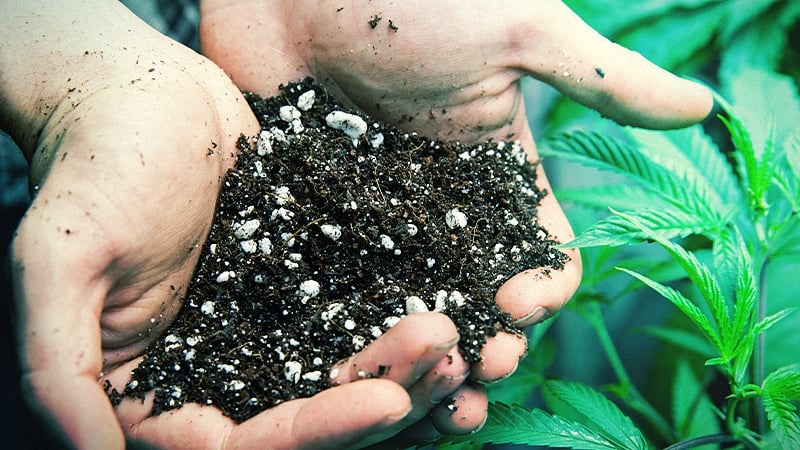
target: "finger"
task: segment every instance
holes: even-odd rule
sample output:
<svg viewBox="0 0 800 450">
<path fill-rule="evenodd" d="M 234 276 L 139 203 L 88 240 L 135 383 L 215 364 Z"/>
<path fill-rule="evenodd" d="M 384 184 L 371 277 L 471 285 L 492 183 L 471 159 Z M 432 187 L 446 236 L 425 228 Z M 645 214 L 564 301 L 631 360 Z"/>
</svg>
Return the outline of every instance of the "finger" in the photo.
<svg viewBox="0 0 800 450">
<path fill-rule="evenodd" d="M 411 408 L 410 400 L 402 386 L 389 380 L 373 379 L 335 387 L 321 392 L 310 398 L 290 401 L 269 409 L 246 421 L 238 424 L 221 413 L 219 409 L 194 403 L 186 404 L 181 408 L 148 418 L 139 424 L 125 427 L 131 436 L 165 448 L 178 449 L 273 448 L 278 449 L 311 448 L 339 448 L 350 447 L 367 436 L 376 435 L 383 438 L 382 432 L 407 415 Z"/>
<path fill-rule="evenodd" d="M 579 286 L 582 274 L 582 264 L 579 250 L 571 248 L 557 250 L 564 254 L 563 267 L 546 267 L 534 268 L 518 273 L 501 285 L 495 295 L 495 301 L 502 310 L 510 315 L 518 327 L 524 327 L 536 323 L 553 315 L 570 299 Z M 546 239 L 563 244 L 574 239 L 574 233 L 562 208 L 554 195 L 543 167 L 540 163 L 536 169 L 536 184 L 542 191 L 547 193 L 541 200 L 537 208 L 537 222 L 548 234 Z M 530 127 L 519 127 L 519 139 L 530 161 L 539 161 L 538 155 Z M 523 107 L 515 119 L 516 123 L 528 124 Z"/>
<path fill-rule="evenodd" d="M 395 436 L 387 442 L 381 442 L 380 447 L 396 448 L 401 440 L 409 444 L 423 442 L 427 442 L 429 433 L 422 427 L 416 427 L 421 422 L 430 422 L 429 413 L 438 406 L 443 400 L 450 399 L 468 378 L 470 366 L 459 353 L 457 347 L 453 347 L 449 353 L 407 390 L 412 406 L 411 411 L 401 420 L 384 430 L 383 435 L 373 435 L 359 442 L 359 447 L 373 444 L 383 440 L 389 436 Z M 418 428 L 422 434 L 418 436 L 412 431 L 406 430 L 410 427 Z"/>
<path fill-rule="evenodd" d="M 384 377 L 408 387 L 413 384 L 438 363 L 453 349 L 459 338 L 455 326 L 449 318 L 443 314 L 431 312 L 409 315 L 362 351 L 334 366 L 331 372 L 331 383 L 342 384 L 361 379 L 375 377 Z"/>
<path fill-rule="evenodd" d="M 471 378 L 478 381 L 489 383 L 498 381 L 506 378 L 512 374 L 518 366 L 520 359 L 525 356 L 527 349 L 527 341 L 525 337 L 520 335 L 502 332 L 488 339 L 481 350 L 482 360 L 473 364 L 471 372 Z"/>
<path fill-rule="evenodd" d="M 677 77 L 653 64 L 637 53 L 611 42 L 589 26 L 560 1 L 537 2 L 535 17 L 530 17 L 528 35 L 519 38 L 526 39 L 522 65 L 533 76 L 550 84 L 572 99 L 599 111 L 604 115 L 623 124 L 658 129 L 683 127 L 700 121 L 710 113 L 713 103 L 709 90 L 696 83 Z"/>
<path fill-rule="evenodd" d="M 488 396 L 484 387 L 472 384 L 464 384 L 451 394 L 447 400 L 436 407 L 431 414 L 411 425 L 393 437 L 375 446 L 374 448 L 406 448 L 421 444 L 436 442 L 443 434 L 458 435 L 468 434 L 478 430 L 484 425 L 487 418 Z"/>
<path fill-rule="evenodd" d="M 478 384 L 463 384 L 453 395 L 450 402 L 445 402 L 435 409 L 432 415 L 432 420 L 435 427 L 443 434 L 461 435 L 471 433 L 480 429 L 484 424 L 487 418 L 488 396 L 484 387 Z"/>
</svg>

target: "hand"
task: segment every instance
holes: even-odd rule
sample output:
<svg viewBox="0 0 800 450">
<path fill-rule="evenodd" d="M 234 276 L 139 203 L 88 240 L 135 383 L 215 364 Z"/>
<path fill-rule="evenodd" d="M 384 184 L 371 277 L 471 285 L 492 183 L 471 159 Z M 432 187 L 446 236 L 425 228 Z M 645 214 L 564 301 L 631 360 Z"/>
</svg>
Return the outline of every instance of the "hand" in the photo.
<svg viewBox="0 0 800 450">
<path fill-rule="evenodd" d="M 339 386 L 308 399 L 286 403 L 238 425 L 213 408 L 192 405 L 148 419 L 149 405 L 129 400 L 114 411 L 102 389 L 103 380 L 123 387 L 144 348 L 167 328 L 178 310 L 212 220 L 217 193 L 226 170 L 234 164 L 239 134 L 257 135 L 258 125 L 238 90 L 214 64 L 146 27 L 116 2 L 12 4 L 0 19 L 0 60 L 11 61 L 0 74 L 0 126 L 12 132 L 31 164 L 31 184 L 37 187 L 35 199 L 17 231 L 13 244 L 12 264 L 25 390 L 33 406 L 78 448 L 122 448 L 125 434 L 175 449 L 267 444 L 287 448 L 369 444 L 394 433 L 397 422 L 411 414 L 411 405 L 423 404 L 428 412 L 431 398 L 444 397 L 459 385 L 466 367 L 453 348 L 458 336 L 450 319 L 434 313 L 410 317 L 342 366 Z M 391 378 L 349 383 L 353 367 L 370 368 L 389 348 L 404 348 L 385 363 L 392 364 Z"/>
<path fill-rule="evenodd" d="M 486 2 L 472 1 L 339 2 L 330 3 L 305 0 L 290 2 L 205 0 L 201 5 L 201 43 L 204 53 L 223 68 L 240 88 L 267 96 L 276 94 L 278 84 L 312 75 L 341 100 L 389 123 L 433 137 L 473 142 L 489 139 L 520 140 L 531 161 L 539 160 L 527 118 L 519 79 L 529 75 L 548 83 L 573 98 L 624 124 L 654 128 L 672 128 L 685 126 L 703 119 L 712 108 L 711 94 L 699 85 L 680 79 L 656 67 L 637 54 L 607 41 L 584 23 L 561 2 L 520 0 L 487 7 Z M 554 313 L 575 293 L 581 274 L 580 253 L 568 250 L 571 260 L 564 269 L 546 275 L 534 269 L 516 275 L 499 289 L 495 301 L 523 327 Z M 483 381 L 497 380 L 513 372 L 520 356 L 525 353 L 525 343 L 505 333 L 489 341 L 483 351 L 484 360 L 470 369 L 472 378 Z M 554 195 L 546 195 L 539 208 L 539 221 L 559 242 L 569 241 L 574 235 Z M 480 424 L 480 403 L 486 399 L 475 396 L 473 424 Z M 537 180 L 542 189 L 553 192 L 540 165 Z"/>
</svg>

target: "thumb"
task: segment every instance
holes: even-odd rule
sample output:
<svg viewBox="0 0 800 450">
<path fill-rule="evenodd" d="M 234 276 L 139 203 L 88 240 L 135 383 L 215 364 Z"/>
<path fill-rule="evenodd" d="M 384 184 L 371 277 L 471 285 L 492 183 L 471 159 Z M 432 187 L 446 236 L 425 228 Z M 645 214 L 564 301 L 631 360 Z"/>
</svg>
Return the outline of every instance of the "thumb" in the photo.
<svg viewBox="0 0 800 450">
<path fill-rule="evenodd" d="M 540 2 L 530 26 L 535 28 L 524 38 L 522 60 L 523 69 L 534 77 L 551 85 L 567 96 L 584 105 L 597 110 L 605 116 L 622 124 L 655 129 L 681 128 L 703 120 L 711 112 L 713 101 L 710 91 L 701 85 L 678 77 L 652 63 L 637 53 L 611 42 L 593 29 L 560 1 Z"/>
</svg>

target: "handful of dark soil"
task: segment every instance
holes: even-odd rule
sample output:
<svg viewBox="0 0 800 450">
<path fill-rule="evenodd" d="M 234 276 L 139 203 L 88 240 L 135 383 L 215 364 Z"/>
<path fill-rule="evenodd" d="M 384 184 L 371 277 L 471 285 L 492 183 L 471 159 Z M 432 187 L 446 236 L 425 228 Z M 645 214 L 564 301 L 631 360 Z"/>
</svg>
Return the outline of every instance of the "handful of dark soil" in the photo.
<svg viewBox="0 0 800 450">
<path fill-rule="evenodd" d="M 254 146 L 243 138 L 237 167 L 229 172 L 220 195 L 216 215 L 182 310 L 167 333 L 153 344 L 122 393 L 111 390 L 112 401 L 156 391 L 153 415 L 192 402 L 214 405 L 239 422 L 283 401 L 310 396 L 330 386 L 329 373 L 332 364 L 361 350 L 407 314 L 425 310 L 439 310 L 453 318 L 461 337 L 459 347 L 467 360 L 479 361 L 482 344 L 499 331 L 518 332 L 493 301 L 498 286 L 517 272 L 534 267 L 561 269 L 567 258 L 536 222 L 536 207 L 544 194 L 535 186 L 535 166 L 528 163 L 518 143 L 494 142 L 472 145 L 432 140 L 379 123 L 335 103 L 321 86 L 308 79 L 282 88 L 282 96 L 266 99 L 250 94 L 246 96 L 263 129 Z"/>
</svg>

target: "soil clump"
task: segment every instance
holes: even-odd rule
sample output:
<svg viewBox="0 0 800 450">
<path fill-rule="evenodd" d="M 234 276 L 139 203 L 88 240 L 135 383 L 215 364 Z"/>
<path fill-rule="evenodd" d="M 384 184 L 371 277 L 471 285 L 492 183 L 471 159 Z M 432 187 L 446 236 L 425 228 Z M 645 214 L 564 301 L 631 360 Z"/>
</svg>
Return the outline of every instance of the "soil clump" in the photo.
<svg viewBox="0 0 800 450">
<path fill-rule="evenodd" d="M 519 332 L 494 302 L 495 291 L 508 277 L 528 268 L 562 269 L 567 257 L 555 248 L 556 243 L 536 221 L 536 208 L 545 193 L 535 187 L 535 165 L 525 161 L 523 149 L 516 143 L 491 141 L 476 145 L 433 140 L 380 123 L 335 102 L 320 85 L 308 79 L 281 87 L 282 95 L 268 98 L 245 94 L 262 127 L 258 138 L 239 140 L 241 151 L 236 167 L 228 173 L 219 197 L 213 224 L 179 315 L 167 332 L 150 347 L 121 393 L 108 385 L 111 402 L 155 392 L 153 415 L 192 402 L 214 405 L 236 421 L 243 421 L 268 408 L 288 400 L 310 396 L 330 386 L 330 366 L 362 349 L 409 313 L 435 309 L 451 316 L 461 336 L 459 346 L 466 360 L 479 362 L 481 345 L 498 331 Z"/>
</svg>

